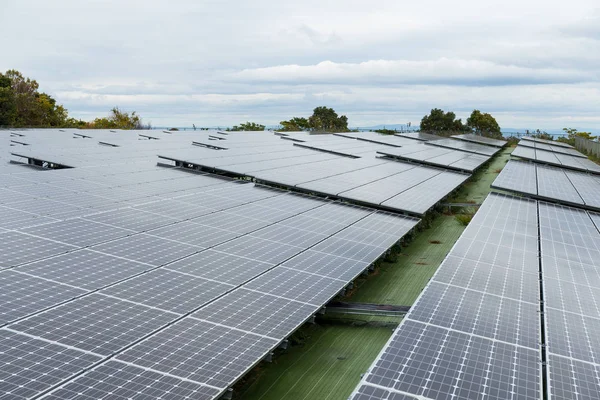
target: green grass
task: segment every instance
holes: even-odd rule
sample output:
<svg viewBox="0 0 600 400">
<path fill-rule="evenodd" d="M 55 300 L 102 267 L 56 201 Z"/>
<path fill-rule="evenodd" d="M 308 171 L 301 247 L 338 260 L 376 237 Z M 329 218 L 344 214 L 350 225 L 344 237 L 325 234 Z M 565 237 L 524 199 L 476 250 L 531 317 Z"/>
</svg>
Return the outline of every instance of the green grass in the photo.
<svg viewBox="0 0 600 400">
<path fill-rule="evenodd" d="M 453 216 L 441 215 L 432 221 L 431 227 L 419 233 L 409 245 L 401 250 L 396 262 L 384 262 L 376 269 L 375 273 L 366 278 L 360 278 L 355 281 L 355 287 L 347 301 L 371 303 L 378 303 L 400 305 L 412 305 L 422 290 L 441 263 L 464 229 L 464 226 L 457 222 Z"/>
<path fill-rule="evenodd" d="M 309 325 L 302 328 L 309 337 L 305 345 L 293 347 L 284 354 L 279 355 L 273 362 L 253 372 L 256 376 L 252 383 L 234 392 L 237 399 L 274 400 L 289 399 L 299 400 L 306 399 L 333 400 L 346 399 L 360 380 L 360 375 L 365 372 L 392 334 L 392 328 L 368 325 L 358 326 L 325 324 L 327 325 Z"/>
<path fill-rule="evenodd" d="M 339 315 L 328 314 L 315 325 L 306 325 L 296 334 L 303 337 L 303 344 L 294 346 L 276 355 L 272 364 L 262 364 L 241 384 L 234 391 L 234 398 L 248 400 L 312 399 L 327 400 L 346 400 L 392 334 L 390 327 L 382 327 L 379 322 L 399 322 L 398 318 L 356 316 L 354 322 L 341 324 Z M 410 244 L 401 249 L 393 262 L 381 262 L 371 275 L 356 280 L 354 289 L 346 295 L 345 301 L 402 305 L 412 305 L 465 228 L 453 215 L 438 214 L 431 222 L 430 227 L 418 233 Z M 490 192 L 490 185 L 507 162 L 513 148 L 504 150 L 465 185 L 447 202 L 468 203 L 481 203 Z M 461 213 L 473 212 L 469 209 L 457 210 Z"/>
</svg>

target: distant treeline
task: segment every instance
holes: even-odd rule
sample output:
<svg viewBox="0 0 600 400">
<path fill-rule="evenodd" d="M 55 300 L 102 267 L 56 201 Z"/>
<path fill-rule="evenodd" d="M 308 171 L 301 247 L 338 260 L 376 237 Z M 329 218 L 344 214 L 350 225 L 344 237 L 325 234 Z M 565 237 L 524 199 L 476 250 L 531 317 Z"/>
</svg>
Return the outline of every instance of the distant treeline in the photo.
<svg viewBox="0 0 600 400">
<path fill-rule="evenodd" d="M 25 77 L 18 70 L 9 70 L 4 73 L 0 73 L 0 127 L 27 128 L 31 127 L 40 128 L 77 128 L 130 129 L 151 129 L 150 124 L 144 124 L 141 118 L 135 111 L 131 113 L 125 112 L 116 107 L 112 109 L 107 117 L 97 118 L 89 122 L 69 117 L 68 110 L 60 104 L 49 94 L 39 91 L 39 85 L 36 80 Z"/>
</svg>

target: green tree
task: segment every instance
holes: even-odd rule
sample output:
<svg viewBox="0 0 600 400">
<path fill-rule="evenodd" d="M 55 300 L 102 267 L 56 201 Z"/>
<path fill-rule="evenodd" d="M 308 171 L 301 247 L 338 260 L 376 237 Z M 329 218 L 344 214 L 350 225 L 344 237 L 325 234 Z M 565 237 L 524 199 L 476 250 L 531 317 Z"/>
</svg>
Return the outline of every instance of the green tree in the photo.
<svg viewBox="0 0 600 400">
<path fill-rule="evenodd" d="M 539 130 L 541 129 L 535 129 L 537 130 L 533 131 L 526 130 L 526 134 L 531 136 L 535 138 L 546 140 L 550 140 L 550 141 L 554 140 L 553 136 L 544 131 Z"/>
<path fill-rule="evenodd" d="M 232 126 L 234 127 L 230 129 L 229 128 L 226 130 L 231 131 L 264 131 L 265 129 L 265 125 L 258 124 L 253 122 L 245 122 L 247 123 L 242 123 L 239 125 Z"/>
<path fill-rule="evenodd" d="M 332 108 L 328 108 L 324 106 L 314 108 L 313 115 L 308 118 L 309 130 L 327 132 L 348 132 L 348 120 L 345 115 L 339 116 Z"/>
<path fill-rule="evenodd" d="M 280 123 L 282 127 L 279 131 L 285 131 L 289 132 L 296 131 L 305 131 L 310 129 L 309 123 L 307 119 L 302 117 L 295 117 L 287 121 L 281 121 Z"/>
<path fill-rule="evenodd" d="M 466 122 L 466 126 L 471 129 L 474 133 L 493 138 L 502 139 L 502 135 L 501 133 L 500 126 L 492 115 L 488 113 L 482 113 L 478 110 L 474 110 L 469 117 Z"/>
<path fill-rule="evenodd" d="M 8 70 L 5 74 L 0 74 L 0 125 L 7 125 L 15 127 L 68 127 L 74 125 L 79 126 L 82 122 L 68 117 L 68 111 L 48 94 L 39 91 L 39 85 L 36 81 L 26 77 L 20 72 L 16 70 Z"/>
<path fill-rule="evenodd" d="M 10 78 L 1 73 L 0 74 L 0 126 L 14 126 L 17 112 L 15 98 L 14 93 L 12 89 L 11 82 Z"/>
<path fill-rule="evenodd" d="M 382 129 L 375 130 L 373 131 L 381 134 L 385 134 L 392 135 L 398 132 L 397 130 L 393 130 L 387 129 L 385 127 Z"/>
<path fill-rule="evenodd" d="M 594 140 L 598 137 L 592 136 L 591 132 L 581 132 L 574 128 L 563 128 L 563 130 L 567 135 L 567 137 L 558 137 L 557 141 L 569 144 L 573 146 L 575 145 L 575 137 L 581 137 L 590 140 Z"/>
<path fill-rule="evenodd" d="M 437 107 L 431 110 L 430 114 L 423 117 L 420 124 L 420 130 L 424 132 L 460 132 L 466 130 L 461 120 L 456 118 L 455 112 L 445 112 Z"/>
<path fill-rule="evenodd" d="M 144 125 L 140 116 L 134 111 L 130 113 L 123 111 L 117 107 L 113 107 L 108 117 L 98 118 L 84 126 L 87 128 L 94 129 L 123 129 L 127 130 L 132 129 L 149 129 L 151 128 L 150 124 Z"/>
</svg>

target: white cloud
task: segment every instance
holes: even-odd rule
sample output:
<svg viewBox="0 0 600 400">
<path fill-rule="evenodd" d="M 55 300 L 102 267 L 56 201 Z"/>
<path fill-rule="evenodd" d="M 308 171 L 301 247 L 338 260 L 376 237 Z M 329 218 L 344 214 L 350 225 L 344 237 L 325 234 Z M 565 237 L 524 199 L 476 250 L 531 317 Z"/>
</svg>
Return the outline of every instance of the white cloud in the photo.
<svg viewBox="0 0 600 400">
<path fill-rule="evenodd" d="M 416 121 L 433 106 L 453 110 L 463 117 L 474 107 L 496 114 L 502 126 L 540 128 L 576 125 L 592 128 L 600 126 L 594 106 L 600 103 L 599 85 L 600 43 L 597 0 L 573 0 L 566 2 L 539 0 L 476 0 L 407 2 L 381 0 L 374 5 L 363 0 L 306 0 L 302 2 L 213 0 L 130 0 L 80 1 L 4 0 L 0 17 L 0 70 L 14 68 L 39 81 L 41 89 L 52 94 L 76 116 L 87 118 L 103 115 L 114 105 L 137 110 L 147 119 L 166 125 L 232 125 L 248 119 L 270 124 L 295 116 L 308 115 L 315 106 L 328 105 L 347 115 L 353 125 Z"/>
<path fill-rule="evenodd" d="M 444 84 L 471 85 L 475 84 L 486 85 L 508 85 L 528 83 L 570 83 L 596 80 L 597 76 L 593 73 L 572 69 L 544 68 L 530 68 L 513 65 L 502 65 L 487 61 L 440 58 L 436 60 L 417 61 L 409 60 L 371 60 L 359 63 L 339 63 L 328 61 L 306 66 L 294 65 L 286 65 L 244 70 L 234 74 L 233 78 L 240 81 L 271 82 L 285 82 L 291 84 L 324 83 L 351 84 L 365 84 L 372 85 L 377 83 L 392 84 Z"/>
</svg>

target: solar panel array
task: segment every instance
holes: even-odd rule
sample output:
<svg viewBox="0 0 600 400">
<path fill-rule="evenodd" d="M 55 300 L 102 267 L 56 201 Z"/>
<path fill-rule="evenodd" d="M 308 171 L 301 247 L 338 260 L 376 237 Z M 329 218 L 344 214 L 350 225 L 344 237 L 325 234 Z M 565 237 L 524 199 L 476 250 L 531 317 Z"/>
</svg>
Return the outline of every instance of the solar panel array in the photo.
<svg viewBox="0 0 600 400">
<path fill-rule="evenodd" d="M 394 135 L 398 136 L 415 140 L 424 141 L 429 141 L 440 140 L 444 137 L 422 132 L 405 132 L 403 133 L 397 133 Z"/>
<path fill-rule="evenodd" d="M 415 162 L 430 166 L 455 170 L 469 173 L 473 172 L 487 161 L 491 157 L 482 155 L 470 153 L 464 151 L 432 146 L 424 143 L 420 143 L 400 148 L 388 148 L 377 151 L 379 154 L 402 161 Z"/>
<path fill-rule="evenodd" d="M 500 148 L 478 143 L 447 138 L 439 140 L 432 141 L 429 145 L 445 148 L 455 149 L 463 151 L 470 153 L 478 154 L 486 156 L 492 156 L 498 152 Z"/>
<path fill-rule="evenodd" d="M 543 143 L 536 141 L 524 140 L 519 141 L 519 145 L 532 148 L 564 154 L 571 155 L 577 157 L 583 158 L 587 158 L 587 157 L 573 148 L 556 145 L 557 144 L 562 144 L 559 142 L 554 142 L 551 144 Z"/>
<path fill-rule="evenodd" d="M 552 201 L 567 205 L 571 205 L 595 211 L 600 211 L 600 176 L 533 163 L 511 160 L 493 183 L 492 187 L 498 189 L 527 195 L 534 198 Z"/>
<path fill-rule="evenodd" d="M 98 398 L 123 397 L 216 399 L 390 248 L 418 223 L 417 219 L 206 174 L 156 166 L 158 148 L 187 149 L 194 133 L 150 132 L 84 131 L 85 139 L 72 131 L 24 131 L 19 152 L 45 162 L 61 161 L 76 168 L 41 171 L 14 164 L 3 165 L 0 175 L 0 226 L 0 281 L 3 289 L 0 295 L 0 398 Z M 140 134 L 159 139 L 140 139 Z M 99 142 L 112 143 L 118 146 L 103 146 Z M 17 146 L 4 145 L 8 152 Z"/>
<path fill-rule="evenodd" d="M 596 265 L 600 257 L 600 214 L 582 209 L 600 198 L 599 181 L 592 175 L 530 163 L 510 161 L 495 181 L 492 187 L 508 189 L 527 197 L 491 193 L 488 197 L 354 392 L 352 399 L 451 399 L 455 398 L 482 399 L 600 399 L 600 335 L 600 271 Z M 562 204 L 551 203 L 526 197 L 547 198 Z"/>
<path fill-rule="evenodd" d="M 493 193 L 485 201 L 463 234 L 395 332 L 361 382 L 352 399 L 383 399 L 390 398 L 439 399 L 446 398 L 541 399 L 541 333 L 537 228 L 537 206 L 535 201 L 523 200 Z"/>
<path fill-rule="evenodd" d="M 566 168 L 578 171 L 582 171 L 596 174 L 600 174 L 600 166 L 585 157 L 569 155 L 552 151 L 548 151 L 519 144 L 511 155 L 520 158 L 533 161 L 542 164 L 550 165 L 562 168 Z"/>
<path fill-rule="evenodd" d="M 337 136 L 356 139 L 360 141 L 364 141 L 369 142 L 395 147 L 400 147 L 408 145 L 413 144 L 412 140 L 406 140 L 408 139 L 398 135 L 381 134 L 374 132 L 350 132 L 346 133 L 334 133 L 333 136 Z"/>
<path fill-rule="evenodd" d="M 464 141 L 482 144 L 498 147 L 500 148 L 506 146 L 506 141 L 494 139 L 479 135 L 471 134 L 463 134 L 459 135 L 453 135 L 452 138 Z"/>
<path fill-rule="evenodd" d="M 280 140 L 279 136 L 266 133 L 255 134 L 254 139 L 248 139 L 242 135 L 232 133 L 225 142 L 230 143 L 228 151 L 218 151 L 207 149 L 195 149 L 160 152 L 160 156 L 167 160 L 201 167 L 206 170 L 251 178 L 263 183 L 350 201 L 365 205 L 413 214 L 419 216 L 425 213 L 467 179 L 469 175 L 457 171 L 472 170 L 488 160 L 490 156 L 481 156 L 455 150 L 431 148 L 417 141 L 388 135 L 356 133 L 329 135 L 311 135 L 305 133 L 285 133 L 286 138 L 292 138 L 298 141 Z M 446 156 L 451 152 L 455 159 L 453 163 L 456 167 L 449 170 L 388 160 L 375 157 L 375 152 L 386 153 L 383 149 L 402 150 L 408 152 L 436 151 Z"/>
<path fill-rule="evenodd" d="M 571 149 L 574 147 L 570 145 L 569 144 L 556 141 L 537 138 L 528 136 L 525 136 L 521 138 L 524 141 L 529 142 L 533 142 L 542 144 L 546 144 Z"/>
</svg>

